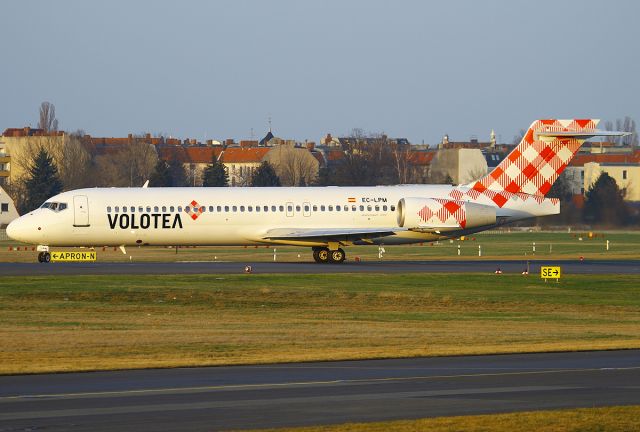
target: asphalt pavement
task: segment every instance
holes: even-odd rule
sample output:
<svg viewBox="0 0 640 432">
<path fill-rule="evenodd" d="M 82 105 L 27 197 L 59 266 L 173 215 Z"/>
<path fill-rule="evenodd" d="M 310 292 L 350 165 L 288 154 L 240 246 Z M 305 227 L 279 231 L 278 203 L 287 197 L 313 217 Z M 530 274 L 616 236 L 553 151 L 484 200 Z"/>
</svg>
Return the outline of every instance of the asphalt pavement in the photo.
<svg viewBox="0 0 640 432">
<path fill-rule="evenodd" d="M 222 367 L 165 369 L 13 376 L 0 376 L 0 430 L 93 431 L 135 430 L 140 431 L 201 431 L 328 424 L 549 409 L 640 404 L 640 350 L 397 359 Z"/>
<path fill-rule="evenodd" d="M 640 260 L 473 260 L 462 260 L 424 261 L 348 261 L 341 264 L 319 264 L 307 262 L 232 262 L 210 261 L 188 262 L 135 262 L 131 263 L 105 262 L 63 263 L 0 263 L 0 275 L 76 275 L 81 274 L 90 275 L 153 274 L 224 274 L 243 273 L 246 265 L 251 266 L 253 273 L 315 274 L 350 273 L 457 273 L 470 272 L 479 273 L 494 272 L 498 269 L 505 273 L 520 273 L 528 268 L 531 274 L 539 274 L 540 266 L 561 266 L 564 274 L 640 274 Z"/>
</svg>

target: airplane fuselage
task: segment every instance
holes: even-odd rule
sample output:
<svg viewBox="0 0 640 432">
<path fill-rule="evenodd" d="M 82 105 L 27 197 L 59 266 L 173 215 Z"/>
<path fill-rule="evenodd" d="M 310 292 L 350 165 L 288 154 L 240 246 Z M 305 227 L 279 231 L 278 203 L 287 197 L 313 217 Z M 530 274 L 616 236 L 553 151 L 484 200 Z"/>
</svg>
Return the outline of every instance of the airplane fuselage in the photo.
<svg viewBox="0 0 640 432">
<path fill-rule="evenodd" d="M 289 229 L 338 228 L 345 229 L 398 228 L 398 204 L 401 199 L 411 197 L 448 198 L 454 187 L 447 185 L 403 185 L 368 187 L 211 188 L 98 188 L 69 191 L 52 198 L 47 202 L 64 203 L 66 208 L 62 210 L 42 207 L 24 216 L 25 226 L 31 226 L 30 232 L 13 235 L 33 243 L 49 246 L 195 245 L 223 245 L 227 246 L 283 244 L 311 246 L 322 246 L 328 243 L 323 238 L 280 239 L 267 236 L 271 229 Z M 447 232 L 399 230 L 395 234 L 352 241 L 345 240 L 344 244 L 402 244 L 429 241 L 481 230 L 459 228 Z M 503 223 L 551 212 L 538 206 L 528 211 L 511 209 L 507 206 L 497 209 L 497 218 Z"/>
</svg>

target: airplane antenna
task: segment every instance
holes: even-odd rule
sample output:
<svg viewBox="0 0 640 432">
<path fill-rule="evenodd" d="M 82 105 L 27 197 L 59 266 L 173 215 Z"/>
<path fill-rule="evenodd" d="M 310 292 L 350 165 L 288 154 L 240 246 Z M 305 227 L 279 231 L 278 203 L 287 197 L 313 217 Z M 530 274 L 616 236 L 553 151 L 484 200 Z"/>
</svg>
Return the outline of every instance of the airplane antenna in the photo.
<svg viewBox="0 0 640 432">
<path fill-rule="evenodd" d="M 149 180 L 146 180 L 142 187 L 143 188 L 147 188 L 149 184 Z"/>
<path fill-rule="evenodd" d="M 269 132 L 272 132 L 272 119 L 270 114 L 269 113 L 268 120 L 269 128 Z"/>
</svg>

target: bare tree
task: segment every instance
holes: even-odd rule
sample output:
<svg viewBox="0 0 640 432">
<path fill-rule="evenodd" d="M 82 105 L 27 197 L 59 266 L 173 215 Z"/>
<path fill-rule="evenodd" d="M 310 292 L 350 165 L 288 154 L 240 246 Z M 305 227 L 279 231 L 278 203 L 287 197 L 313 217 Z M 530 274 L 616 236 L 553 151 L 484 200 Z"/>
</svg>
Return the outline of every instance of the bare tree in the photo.
<svg viewBox="0 0 640 432">
<path fill-rule="evenodd" d="M 274 168 L 283 186 L 295 186 L 308 185 L 314 183 L 317 179 L 319 168 L 319 161 L 305 148 L 297 148 L 285 145 L 281 145 L 276 147 L 267 153 L 264 159 L 270 163 Z"/>
<path fill-rule="evenodd" d="M 639 143 L 638 138 L 638 134 L 636 128 L 636 122 L 630 116 L 625 116 L 624 119 L 615 119 L 615 130 L 614 127 L 614 123 L 611 121 L 606 121 L 604 124 L 604 129 L 608 131 L 618 131 L 629 132 L 630 135 L 623 137 L 614 137 L 610 139 L 618 145 L 624 145 L 633 147 L 637 147 Z"/>
<path fill-rule="evenodd" d="M 526 129 L 520 129 L 520 130 L 514 137 L 512 141 L 512 144 L 517 145 L 521 142 L 525 135 L 526 135 L 527 131 Z"/>
<path fill-rule="evenodd" d="M 149 179 L 157 162 L 157 154 L 154 146 L 137 137 L 133 137 L 116 152 L 108 154 L 95 156 L 95 165 L 100 186 L 127 186 L 132 187 L 141 186 L 145 181 Z"/>
<path fill-rule="evenodd" d="M 58 130 L 58 121 L 56 117 L 55 110 L 55 106 L 51 103 L 46 101 L 41 103 L 39 113 L 39 117 L 38 128 L 42 129 L 46 132 L 52 132 Z"/>
<path fill-rule="evenodd" d="M 410 156 L 410 149 L 408 145 L 401 144 L 396 141 L 390 144 L 390 149 L 396 176 L 396 183 L 405 184 L 409 183 L 412 177 L 412 170 L 409 162 Z"/>
</svg>

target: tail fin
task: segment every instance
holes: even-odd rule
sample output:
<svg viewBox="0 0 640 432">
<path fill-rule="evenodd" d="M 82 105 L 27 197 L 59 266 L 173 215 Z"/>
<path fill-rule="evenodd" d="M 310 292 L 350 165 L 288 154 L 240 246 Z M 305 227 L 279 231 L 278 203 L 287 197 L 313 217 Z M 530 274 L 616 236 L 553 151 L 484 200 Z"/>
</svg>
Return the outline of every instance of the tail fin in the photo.
<svg viewBox="0 0 640 432">
<path fill-rule="evenodd" d="M 498 192 L 521 193 L 544 197 L 549 191 L 553 184 L 564 170 L 586 139 L 596 136 L 620 135 L 620 132 L 611 132 L 601 131 L 596 129 L 599 119 L 583 119 L 551 120 L 538 120 L 532 123 L 522 140 L 510 154 L 491 172 L 481 179 L 466 186 L 482 193 L 486 190 Z"/>
</svg>

